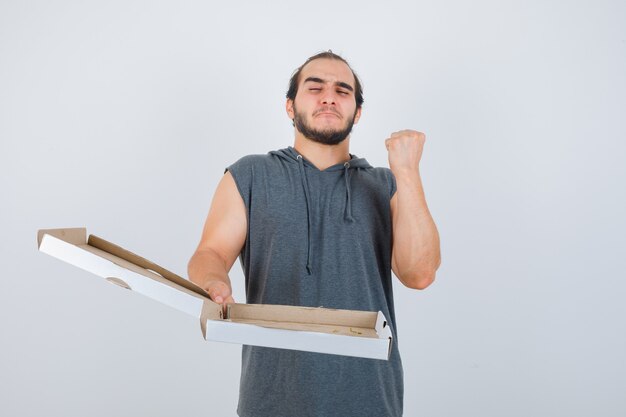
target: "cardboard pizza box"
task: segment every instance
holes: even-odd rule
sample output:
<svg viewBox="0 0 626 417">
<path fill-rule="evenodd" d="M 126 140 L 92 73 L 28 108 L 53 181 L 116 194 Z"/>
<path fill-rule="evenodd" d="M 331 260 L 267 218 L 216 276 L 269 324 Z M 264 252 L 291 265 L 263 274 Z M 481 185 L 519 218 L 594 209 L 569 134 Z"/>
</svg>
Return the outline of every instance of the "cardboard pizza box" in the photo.
<svg viewBox="0 0 626 417">
<path fill-rule="evenodd" d="M 202 333 L 206 340 L 251 345 L 387 360 L 391 351 L 392 333 L 382 312 L 375 312 L 292 306 L 231 303 L 224 306 L 213 302 L 202 288 L 154 263 L 119 246 L 93 235 L 87 236 L 86 228 L 40 229 L 38 235 L 39 250 L 50 255 L 101 277 L 112 283 L 153 299 L 199 319 Z"/>
</svg>

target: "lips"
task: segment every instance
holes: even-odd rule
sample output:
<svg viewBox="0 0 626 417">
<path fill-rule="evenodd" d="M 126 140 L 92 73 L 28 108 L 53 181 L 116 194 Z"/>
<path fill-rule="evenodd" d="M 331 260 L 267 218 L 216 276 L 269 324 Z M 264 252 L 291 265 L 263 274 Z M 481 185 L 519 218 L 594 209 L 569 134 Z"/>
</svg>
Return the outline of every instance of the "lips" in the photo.
<svg viewBox="0 0 626 417">
<path fill-rule="evenodd" d="M 322 111 L 317 113 L 316 112 L 315 116 L 326 115 L 331 115 L 339 118 L 341 117 L 338 113 L 329 111 Z"/>
</svg>

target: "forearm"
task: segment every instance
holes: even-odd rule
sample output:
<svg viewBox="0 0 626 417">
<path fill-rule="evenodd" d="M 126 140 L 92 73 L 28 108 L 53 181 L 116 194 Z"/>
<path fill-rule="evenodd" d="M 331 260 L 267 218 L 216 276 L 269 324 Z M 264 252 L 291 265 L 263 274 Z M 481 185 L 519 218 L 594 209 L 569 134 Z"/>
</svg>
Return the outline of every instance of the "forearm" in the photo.
<svg viewBox="0 0 626 417">
<path fill-rule="evenodd" d="M 393 261 L 396 273 L 402 282 L 413 288 L 426 288 L 434 279 L 435 273 L 440 264 L 440 245 L 438 231 L 427 206 L 420 175 L 419 170 L 408 170 L 395 174 L 397 187 L 396 213 L 393 220 Z"/>
<path fill-rule="evenodd" d="M 208 291 L 209 289 L 209 283 L 219 281 L 227 284 L 228 288 L 231 288 L 231 283 L 228 275 L 228 271 L 224 261 L 216 252 L 210 249 L 206 249 L 196 251 L 188 263 L 188 271 L 189 279 L 197 285 Z"/>
</svg>

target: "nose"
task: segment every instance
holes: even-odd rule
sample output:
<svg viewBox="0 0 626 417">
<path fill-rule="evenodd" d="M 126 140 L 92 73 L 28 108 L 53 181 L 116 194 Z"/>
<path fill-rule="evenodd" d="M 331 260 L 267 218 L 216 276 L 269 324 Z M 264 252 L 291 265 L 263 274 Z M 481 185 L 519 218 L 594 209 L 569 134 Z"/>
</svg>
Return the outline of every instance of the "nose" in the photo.
<svg viewBox="0 0 626 417">
<path fill-rule="evenodd" d="M 322 96 L 321 103 L 325 105 L 335 105 L 336 103 L 336 96 L 332 89 L 326 89 L 326 90 Z"/>
</svg>

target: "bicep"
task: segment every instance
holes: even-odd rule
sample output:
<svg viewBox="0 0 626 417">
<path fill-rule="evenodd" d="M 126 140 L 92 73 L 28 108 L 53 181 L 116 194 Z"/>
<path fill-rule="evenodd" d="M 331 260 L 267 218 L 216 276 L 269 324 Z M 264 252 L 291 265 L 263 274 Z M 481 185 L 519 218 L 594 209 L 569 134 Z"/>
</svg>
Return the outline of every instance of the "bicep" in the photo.
<svg viewBox="0 0 626 417">
<path fill-rule="evenodd" d="M 247 232 L 247 218 L 245 205 L 234 180 L 230 172 L 226 172 L 217 186 L 204 227 L 201 240 L 196 251 L 208 250 L 216 252 L 225 262 L 227 270 L 231 268 L 245 243 Z"/>
</svg>

